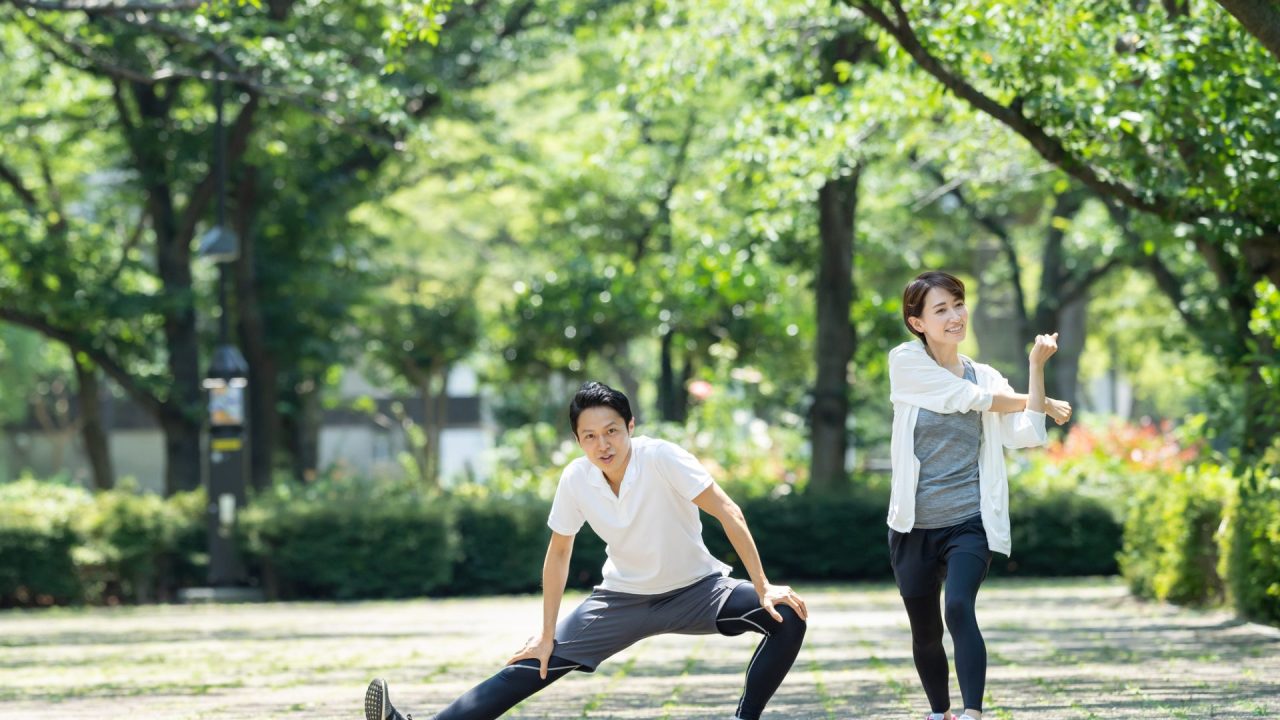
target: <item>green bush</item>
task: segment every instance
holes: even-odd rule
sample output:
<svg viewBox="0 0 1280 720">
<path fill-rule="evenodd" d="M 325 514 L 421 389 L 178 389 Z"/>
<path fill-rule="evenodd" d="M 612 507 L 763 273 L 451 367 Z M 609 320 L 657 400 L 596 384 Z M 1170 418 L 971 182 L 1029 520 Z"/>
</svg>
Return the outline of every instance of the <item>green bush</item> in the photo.
<svg viewBox="0 0 1280 720">
<path fill-rule="evenodd" d="M 207 496 L 203 488 L 187 492 L 178 493 L 166 499 L 168 527 L 164 552 L 158 560 L 160 567 L 157 599 L 169 600 L 176 596 L 177 589 L 202 585 L 207 582 L 209 564 L 208 539 Z"/>
<path fill-rule="evenodd" d="M 457 537 L 447 503 L 416 490 L 412 484 L 339 481 L 322 479 L 305 486 L 283 481 L 253 500 L 241 517 L 239 531 L 250 560 L 259 567 L 269 595 L 275 598 L 336 599 L 417 597 L 448 588 L 457 551 Z"/>
<path fill-rule="evenodd" d="M 0 486 L 0 606 L 52 605 L 78 602 L 83 599 L 83 590 L 74 560 L 79 538 L 72 520 L 92 506 L 92 497 L 81 488 L 25 479 Z"/>
<path fill-rule="evenodd" d="M 324 478 L 305 485 L 282 481 L 254 497 L 240 515 L 239 534 L 247 565 L 273 598 L 340 599 L 539 591 L 544 553 L 550 533 L 545 522 L 550 503 L 531 493 L 502 497 L 464 487 L 450 495 L 426 492 L 413 482 Z M 85 490 L 32 481 L 0 487 L 0 604 L 133 602 L 171 599 L 176 588 L 204 584 L 207 566 L 204 494 L 198 491 L 163 499 L 122 489 L 94 494 Z M 741 487 L 734 493 L 747 518 L 770 577 L 782 582 L 891 579 L 884 521 L 887 490 L 872 479 L 860 478 L 854 490 L 836 496 L 812 496 L 779 489 L 773 497 L 752 495 Z M 997 564 L 995 572 L 1046 575 L 1110 573 L 1119 544 L 1118 528 L 1100 502 L 1066 492 L 1021 492 L 1013 500 L 1014 562 Z M 599 583 L 605 544 L 586 525 L 575 539 L 568 577 L 569 587 L 588 588 Z M 704 537 L 713 554 L 737 565 L 737 558 L 717 520 L 703 515 Z"/>
<path fill-rule="evenodd" d="M 762 497 L 742 499 L 739 503 L 760 553 L 762 562 L 771 580 L 787 583 L 799 580 L 881 580 L 891 577 L 888 555 L 884 497 L 860 490 L 832 496 L 789 494 L 774 498 Z M 719 522 L 703 514 L 704 539 L 713 554 L 735 566 L 735 574 L 745 578 L 745 572 Z"/>
<path fill-rule="evenodd" d="M 167 499 L 140 493 L 128 486 L 95 494 L 79 486 L 26 479 L 0 486 L 0 606 L 80 603 L 112 603 L 170 599 L 177 588 L 203 580 L 203 492 L 183 493 Z"/>
<path fill-rule="evenodd" d="M 789 495 L 774 499 L 754 498 L 741 503 L 766 568 L 772 578 L 814 580 L 885 580 L 893 578 L 888 555 L 885 493 L 859 490 L 836 496 Z M 1106 507 L 1098 501 L 1057 492 L 1051 495 L 1015 497 L 1012 510 L 1013 558 L 995 555 L 992 571 L 999 575 L 1054 576 L 1114 574 L 1115 555 L 1120 545 L 1120 527 Z M 704 517 L 704 537 L 713 553 L 734 563 L 739 573 L 742 569 L 717 521 Z"/>
<path fill-rule="evenodd" d="M 1280 624 L 1280 471 L 1280 464 L 1265 464 L 1246 472 L 1229 495 L 1224 513 L 1224 530 L 1220 538 L 1221 558 L 1219 568 L 1226 581 L 1230 598 L 1237 611 L 1246 617 L 1273 624 Z"/>
<path fill-rule="evenodd" d="M 602 580 L 602 570 L 606 557 L 606 543 L 585 524 L 575 537 L 574 547 L 567 582 L 568 586 L 580 589 L 589 589 L 599 584 Z"/>
<path fill-rule="evenodd" d="M 1116 554 L 1121 545 L 1121 526 L 1110 509 L 1102 501 L 1072 492 L 1056 490 L 1041 493 L 1013 492 L 1010 498 L 1012 556 L 1006 559 L 998 555 L 993 558 L 991 572 L 996 575 L 1049 577 L 1057 576 L 1110 575 L 1117 573 Z"/>
<path fill-rule="evenodd" d="M 834 496 L 791 494 L 774 498 L 750 497 L 739 501 L 770 577 L 780 582 L 854 580 L 888 580 L 893 577 L 888 559 L 885 494 L 878 490 L 860 489 Z M 1014 560 L 995 563 L 993 573 L 1055 576 L 1115 573 L 1115 557 L 1120 545 L 1120 525 L 1100 501 L 1059 492 L 1050 496 L 1018 498 L 1013 510 Z M 461 504 L 458 525 L 465 560 L 455 567 L 451 592 L 537 592 L 549 530 L 545 526 L 547 504 L 492 499 Z M 605 555 L 603 542 L 585 525 L 575 539 L 569 574 L 569 587 L 588 588 L 599 583 Z M 747 577 L 719 522 L 703 514 L 703 537 L 712 554 L 734 565 L 737 576 Z"/>
<path fill-rule="evenodd" d="M 206 543 L 204 513 L 205 495 L 202 489 L 178 494 L 166 499 L 154 494 L 140 493 L 128 485 L 96 494 L 92 506 L 75 520 L 83 543 L 76 553 L 77 563 L 90 600 L 97 602 L 144 602 L 172 599 L 175 589 L 204 581 L 200 552 Z"/>
<path fill-rule="evenodd" d="M 1218 547 L 1215 535 L 1222 520 L 1223 502 L 1232 483 L 1228 472 L 1219 466 L 1204 464 L 1150 480 L 1136 490 L 1126 518 L 1123 548 L 1119 556 L 1121 571 L 1135 595 L 1184 604 L 1201 605 L 1220 602 L 1223 596 L 1223 585 L 1218 572 Z"/>
<path fill-rule="evenodd" d="M 549 504 L 532 498 L 498 501 L 467 498 L 456 501 L 454 507 L 456 527 L 460 543 L 458 558 L 454 565 L 449 590 L 464 594 L 519 593 L 539 591 L 541 584 L 541 571 L 550 532 L 546 522 Z"/>
</svg>

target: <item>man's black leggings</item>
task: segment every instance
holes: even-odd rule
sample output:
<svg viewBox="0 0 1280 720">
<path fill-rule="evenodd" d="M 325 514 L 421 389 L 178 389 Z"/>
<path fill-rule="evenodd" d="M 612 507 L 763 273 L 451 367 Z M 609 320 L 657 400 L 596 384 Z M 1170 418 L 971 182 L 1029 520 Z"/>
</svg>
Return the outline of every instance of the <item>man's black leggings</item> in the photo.
<svg viewBox="0 0 1280 720">
<path fill-rule="evenodd" d="M 717 617 L 717 630 L 724 635 L 732 636 L 751 631 L 764 635 L 747 668 L 745 688 L 735 716 L 744 720 L 757 720 L 794 662 L 805 635 L 806 623 L 788 606 L 778 606 L 784 622 L 775 621 L 761 606 L 752 585 L 744 583 L 733 590 Z M 505 667 L 496 674 L 469 690 L 435 716 L 433 720 L 494 720 L 517 704 L 580 666 L 554 655 L 549 660 L 547 678 L 542 680 L 537 660 L 524 660 Z"/>
<path fill-rule="evenodd" d="M 986 678 L 987 658 L 985 643 L 976 621 L 975 602 L 979 587 L 987 572 L 987 561 L 972 554 L 957 552 L 948 557 L 945 585 L 945 620 L 953 641 L 956 671 L 965 709 L 981 710 Z M 935 592 L 927 595 L 903 598 L 911 625 L 914 661 L 933 713 L 942 713 L 950 708 L 948 660 L 943 645 L 943 611 L 939 605 L 939 594 Z"/>
</svg>

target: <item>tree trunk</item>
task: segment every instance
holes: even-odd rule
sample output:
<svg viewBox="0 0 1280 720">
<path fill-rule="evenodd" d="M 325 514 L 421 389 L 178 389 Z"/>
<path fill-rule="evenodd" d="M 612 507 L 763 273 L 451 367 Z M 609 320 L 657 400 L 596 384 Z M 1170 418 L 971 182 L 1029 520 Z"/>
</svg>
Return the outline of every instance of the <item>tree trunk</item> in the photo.
<svg viewBox="0 0 1280 720">
<path fill-rule="evenodd" d="M 192 303 L 192 286 L 188 250 L 174 246 L 181 243 L 170 237 L 168 246 L 160 249 L 160 265 L 166 296 L 175 299 L 174 307 L 165 313 L 164 329 L 168 348 L 168 367 L 172 383 L 168 404 L 173 406 L 175 417 L 162 425 L 167 435 L 166 444 L 165 488 L 167 494 L 181 490 L 190 490 L 200 487 L 202 482 L 200 440 L 201 392 L 195 312 Z"/>
<path fill-rule="evenodd" d="M 420 472 L 424 484 L 431 488 L 440 488 L 441 441 L 447 397 L 447 387 L 448 369 L 427 372 L 420 388 L 424 410 L 423 419 L 424 444 Z"/>
<path fill-rule="evenodd" d="M 292 419 L 291 440 L 295 479 L 305 483 L 315 480 L 318 474 L 320 434 L 323 412 L 320 395 L 319 384 L 312 379 L 308 379 L 299 383 L 295 390 L 295 398 L 297 409 Z"/>
<path fill-rule="evenodd" d="M 849 412 L 849 368 L 856 346 L 855 330 L 849 316 L 854 292 L 853 265 L 857 198 L 860 170 L 855 170 L 852 175 L 830 180 L 820 189 L 818 197 L 820 246 L 818 271 L 815 287 L 817 322 L 816 362 L 817 372 L 810 415 L 812 453 L 811 457 L 809 489 L 818 493 L 833 492 L 848 485 L 845 463 L 848 446 L 847 419 Z"/>
<path fill-rule="evenodd" d="M 628 359 L 628 342 L 623 342 L 618 347 L 606 360 L 621 384 L 622 390 L 627 396 L 632 406 L 633 414 L 639 414 L 639 398 L 640 384 L 639 380 L 631 369 Z"/>
<path fill-rule="evenodd" d="M 977 279 L 980 302 L 973 304 L 972 327 L 983 362 L 994 366 L 1007 377 L 1014 388 L 1026 388 L 1028 380 L 1027 355 L 1023 341 L 1028 323 L 1025 308 L 1021 306 L 1016 286 L 1017 274 L 1000 270 L 1007 263 L 1017 262 L 1016 257 L 1006 257 L 1007 253 L 998 240 L 987 239 L 981 242 L 974 256 L 973 273 Z"/>
<path fill-rule="evenodd" d="M 674 352 L 674 331 L 669 331 L 663 334 L 660 343 L 660 372 L 657 401 L 660 418 L 667 422 L 683 423 L 687 420 L 688 410 L 688 396 L 686 387 L 688 364 L 683 378 L 676 375 Z"/>
<path fill-rule="evenodd" d="M 234 264 L 234 280 L 236 291 L 238 315 L 238 332 L 249 369 L 249 388 L 248 399 L 250 447 L 250 484 L 257 489 L 263 489 L 270 484 L 274 468 L 274 459 L 281 432 L 281 422 L 279 410 L 279 382 L 276 361 L 266 342 L 267 331 L 260 304 L 256 277 L 253 197 L 256 187 L 256 170 L 251 166 L 246 166 L 238 187 L 237 220 L 241 254 Z"/>
<path fill-rule="evenodd" d="M 1087 302 L 1087 288 L 1076 297 L 1066 297 L 1073 274 L 1066 261 L 1064 244 L 1066 227 L 1053 221 L 1059 218 L 1070 220 L 1080 213 L 1086 196 L 1081 191 L 1071 190 L 1056 195 L 1054 205 L 1043 248 L 1040 290 L 1031 325 L 1022 339 L 1024 351 L 1032 345 L 1036 334 L 1059 333 L 1059 351 L 1045 366 L 1046 396 L 1074 403 L 1078 377 L 1079 355 L 1083 348 L 1084 336 L 1073 337 L 1072 333 L 1084 333 L 1084 308 L 1080 308 L 1073 320 L 1078 326 L 1064 327 L 1068 311 L 1067 305 L 1072 302 Z M 1071 398 L 1061 395 L 1065 388 L 1071 390 Z"/>
<path fill-rule="evenodd" d="M 1082 296 L 1075 299 L 1066 305 L 1058 314 L 1058 321 L 1053 330 L 1060 332 L 1058 350 L 1049 362 L 1055 369 L 1052 385 L 1046 385 L 1046 393 L 1049 397 L 1067 401 L 1075 408 L 1079 408 L 1079 383 L 1080 361 L 1085 344 L 1087 329 L 1087 309 L 1089 296 L 1087 292 Z"/>
<path fill-rule="evenodd" d="M 165 496 L 181 491 L 193 490 L 201 486 L 203 475 L 203 459 L 200 427 L 185 419 L 171 413 L 162 418 L 161 425 L 165 441 Z"/>
<path fill-rule="evenodd" d="M 435 487 L 440 487 L 443 477 L 443 433 L 448 423 L 448 380 L 449 370 L 447 366 L 442 372 L 440 379 L 439 390 L 436 396 L 436 423 L 429 437 L 433 449 L 432 464 L 432 470 Z"/>
<path fill-rule="evenodd" d="M 133 88 L 141 119 L 147 129 L 134 145 L 136 164 L 142 176 L 155 238 L 157 271 L 167 302 L 162 313 L 168 372 L 171 384 L 166 404 L 168 410 L 161 422 L 166 437 L 165 494 L 198 488 L 203 480 L 200 435 L 202 418 L 198 344 L 191 265 L 192 236 L 180 228 L 168 175 L 164 147 L 147 141 L 168 132 L 168 103 L 159 98 L 154 87 L 134 82 Z"/>
<path fill-rule="evenodd" d="M 105 422 L 103 418 L 100 383 L 97 368 L 88 361 L 73 357 L 78 383 L 78 401 L 81 425 L 80 430 L 90 468 L 94 488 L 98 490 L 108 490 L 114 487 L 114 474 Z"/>
<path fill-rule="evenodd" d="M 1234 16 L 1248 32 L 1255 36 L 1258 41 L 1280 62 L 1280 6 L 1273 0 L 1218 0 L 1219 4 Z"/>
</svg>

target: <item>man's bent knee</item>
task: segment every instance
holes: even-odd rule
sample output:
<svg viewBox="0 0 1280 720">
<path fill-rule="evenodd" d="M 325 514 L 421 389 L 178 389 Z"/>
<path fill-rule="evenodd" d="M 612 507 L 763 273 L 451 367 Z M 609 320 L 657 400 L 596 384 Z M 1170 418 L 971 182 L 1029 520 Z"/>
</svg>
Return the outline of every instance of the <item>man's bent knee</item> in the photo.
<svg viewBox="0 0 1280 720">
<path fill-rule="evenodd" d="M 803 639 L 807 629 L 807 624 L 805 620 L 801 618 L 794 608 L 786 605 L 774 607 L 784 620 L 773 630 L 773 635 L 785 635 L 793 637 L 799 640 Z"/>
</svg>

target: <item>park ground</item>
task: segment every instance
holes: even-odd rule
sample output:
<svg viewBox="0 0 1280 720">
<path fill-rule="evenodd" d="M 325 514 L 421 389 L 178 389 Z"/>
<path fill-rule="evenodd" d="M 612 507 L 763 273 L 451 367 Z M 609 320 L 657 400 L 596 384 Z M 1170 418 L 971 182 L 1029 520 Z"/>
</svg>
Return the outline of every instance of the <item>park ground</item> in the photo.
<svg viewBox="0 0 1280 720">
<path fill-rule="evenodd" d="M 372 675 L 387 677 L 394 701 L 421 718 L 490 673 L 539 625 L 540 600 L 531 596 L 356 603 L 286 603 L 227 606 L 161 606 L 0 612 L 0 718 L 128 719 L 360 718 L 363 691 Z M 1225 611 L 1199 611 L 1134 600 L 1114 578 L 1061 581 L 988 581 L 978 605 L 991 660 L 985 708 L 990 719 L 1251 718 L 1280 716 L 1280 631 L 1240 621 Z M 919 718 L 926 709 L 913 668 L 906 617 L 891 585 L 802 586 L 812 614 L 806 646 L 765 717 L 794 719 Z M 606 663 L 594 674 L 573 674 L 509 714 L 517 718 L 727 718 L 734 707 L 754 638 L 667 636 L 646 640 Z"/>
</svg>

